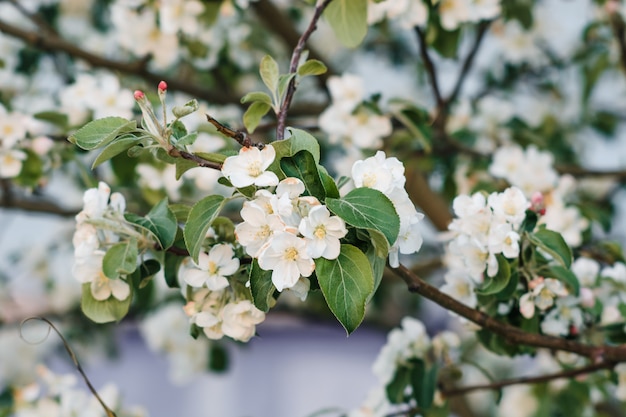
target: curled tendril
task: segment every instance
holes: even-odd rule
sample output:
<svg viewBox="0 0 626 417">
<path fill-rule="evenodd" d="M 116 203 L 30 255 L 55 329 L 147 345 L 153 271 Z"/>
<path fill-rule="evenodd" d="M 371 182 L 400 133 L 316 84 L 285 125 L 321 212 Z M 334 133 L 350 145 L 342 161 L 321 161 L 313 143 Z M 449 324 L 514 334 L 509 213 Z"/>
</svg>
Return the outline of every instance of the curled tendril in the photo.
<svg viewBox="0 0 626 417">
<path fill-rule="evenodd" d="M 107 417 L 117 417 L 115 413 L 105 404 L 89 380 L 78 360 L 74 352 L 65 338 L 53 323 L 48 318 L 36 316 L 34 317 L 28 317 L 21 322 L 19 328 L 19 334 L 21 339 L 30 344 L 39 344 L 44 342 L 49 336 L 51 330 L 53 330 L 60 338 L 66 351 L 74 364 L 75 367 L 82 377 L 91 393 L 98 401 L 105 412 Z M 33 320 L 37 320 L 45 322 L 48 326 L 48 332 L 40 341 L 34 342 L 28 341 L 23 334 L 23 328 L 26 323 Z"/>
</svg>

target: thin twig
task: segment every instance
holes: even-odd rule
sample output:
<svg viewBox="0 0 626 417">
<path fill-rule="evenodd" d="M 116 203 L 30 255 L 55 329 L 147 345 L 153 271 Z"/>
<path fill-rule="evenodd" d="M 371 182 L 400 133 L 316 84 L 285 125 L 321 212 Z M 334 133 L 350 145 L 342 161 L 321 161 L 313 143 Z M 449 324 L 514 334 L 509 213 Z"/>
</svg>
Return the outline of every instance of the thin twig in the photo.
<svg viewBox="0 0 626 417">
<path fill-rule="evenodd" d="M 478 26 L 474 43 L 470 51 L 463 62 L 461 69 L 454 87 L 451 94 L 445 99 L 446 106 L 454 102 L 458 97 L 461 91 L 463 84 L 467 77 L 474 62 L 475 57 L 479 49 L 483 39 L 492 21 L 486 20 L 488 21 L 482 21 Z"/>
<path fill-rule="evenodd" d="M 599 346 L 583 344 L 577 341 L 539 334 L 526 332 L 518 328 L 495 319 L 478 310 L 468 307 L 429 284 L 402 265 L 393 269 L 406 283 L 410 292 L 415 292 L 427 298 L 446 309 L 477 324 L 484 329 L 501 336 L 513 345 L 522 345 L 571 352 L 589 358 L 595 363 L 607 361 L 614 362 L 626 361 L 626 346 L 613 346 L 603 345 Z"/>
<path fill-rule="evenodd" d="M 221 123 L 212 117 L 208 114 L 206 114 L 207 120 L 223 135 L 233 139 L 241 145 L 245 147 L 249 147 L 254 146 L 263 149 L 265 145 L 262 143 L 257 143 L 253 142 L 247 134 L 241 131 L 236 131 Z"/>
<path fill-rule="evenodd" d="M 428 44 L 427 46 L 425 35 L 419 26 L 415 26 L 414 30 L 417 36 L 420 54 L 428 76 L 438 110 L 441 111 L 445 105 L 445 101 L 441 93 L 437 76 L 437 72 L 432 59 L 428 51 Z"/>
<path fill-rule="evenodd" d="M 332 0 L 318 0 L 313 16 L 306 30 L 300 37 L 296 46 L 293 51 L 290 64 L 289 73 L 292 74 L 296 72 L 298 64 L 306 43 L 317 27 L 317 23 L 322 13 Z M 288 85 L 285 97 L 277 116 L 277 132 L 276 136 L 278 141 L 284 139 L 284 132 L 286 123 L 287 113 L 296 89 L 296 81 L 294 76 Z"/>
<path fill-rule="evenodd" d="M 177 149 L 172 147 L 168 152 L 169 155 L 173 157 L 179 157 L 196 163 L 200 167 L 213 168 L 211 169 L 221 170 L 223 164 L 216 162 L 207 160 L 201 157 L 191 153 Z"/>
<path fill-rule="evenodd" d="M 445 397 L 450 397 L 464 395 L 468 393 L 480 390 L 497 390 L 511 385 L 530 384 L 535 384 L 542 383 L 564 378 L 570 378 L 595 372 L 601 370 L 611 369 L 615 366 L 615 362 L 601 362 L 594 364 L 588 365 L 580 368 L 570 369 L 550 374 L 532 377 L 521 377 L 508 379 L 488 384 L 476 385 L 441 390 L 441 394 Z"/>
</svg>

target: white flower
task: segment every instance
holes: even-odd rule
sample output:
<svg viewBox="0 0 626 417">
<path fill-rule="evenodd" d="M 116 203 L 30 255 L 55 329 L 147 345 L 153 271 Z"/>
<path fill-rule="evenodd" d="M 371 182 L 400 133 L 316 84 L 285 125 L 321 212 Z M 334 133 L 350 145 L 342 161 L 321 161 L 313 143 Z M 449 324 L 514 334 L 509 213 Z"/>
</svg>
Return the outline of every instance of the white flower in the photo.
<svg viewBox="0 0 626 417">
<path fill-rule="evenodd" d="M 307 277 L 311 275 L 315 267 L 314 263 L 307 251 L 305 240 L 287 232 L 280 232 L 275 234 L 269 244 L 261 253 L 258 258 L 259 266 L 265 270 L 272 270 L 272 281 L 278 291 L 293 287 L 298 281 L 301 276 Z"/>
<path fill-rule="evenodd" d="M 352 168 L 352 177 L 356 187 L 366 187 L 375 189 L 385 194 L 389 193 L 395 188 L 403 188 L 405 183 L 404 168 L 401 162 L 396 157 L 387 158 L 383 151 L 378 151 L 375 156 L 359 161 L 355 162 Z"/>
<path fill-rule="evenodd" d="M 209 311 L 202 311 L 192 316 L 192 322 L 203 329 L 204 334 L 210 339 L 214 340 L 218 340 L 222 338 L 224 334 L 222 327 L 222 321 L 220 317 Z"/>
<path fill-rule="evenodd" d="M 225 306 L 222 311 L 222 330 L 224 334 L 236 340 L 247 342 L 255 333 L 255 326 L 260 323 L 265 319 L 265 314 L 254 306 L 250 300 L 244 300 L 234 303 L 230 303 Z"/>
<path fill-rule="evenodd" d="M 303 194 L 306 189 L 304 183 L 300 179 L 292 177 L 288 177 L 279 182 L 275 192 L 275 194 L 279 197 L 286 193 L 289 199 L 293 199 Z"/>
<path fill-rule="evenodd" d="M 234 252 L 231 246 L 227 244 L 217 244 L 212 247 L 208 254 L 202 251 L 199 255 L 197 265 L 194 261 L 194 267 L 185 268 L 182 277 L 186 283 L 194 287 L 201 287 L 206 284 L 207 288 L 212 291 L 217 291 L 227 287 L 229 283 L 226 277 L 234 274 L 238 270 L 240 263 L 238 258 L 234 258 Z"/>
<path fill-rule="evenodd" d="M 257 257 L 261 249 L 271 238 L 274 233 L 284 230 L 285 225 L 277 214 L 267 214 L 263 208 L 253 202 L 245 202 L 241 211 L 241 216 L 244 221 L 236 226 L 235 231 L 236 239 L 241 245 L 245 247 L 247 254 L 253 257 Z"/>
<path fill-rule="evenodd" d="M 621 262 L 617 262 L 612 266 L 606 267 L 602 270 L 601 275 L 602 277 L 609 278 L 613 280 L 618 283 L 626 283 L 626 265 Z"/>
<path fill-rule="evenodd" d="M 539 278 L 532 281 L 530 286 L 533 287 L 532 290 L 524 294 L 520 299 L 520 311 L 523 316 L 527 318 L 531 318 L 534 316 L 536 307 L 543 311 L 553 306 L 557 297 L 564 297 L 568 295 L 567 291 L 563 286 L 561 282 L 552 278 Z"/>
<path fill-rule="evenodd" d="M 90 286 L 92 295 L 96 300 L 101 301 L 107 300 L 112 296 L 120 301 L 126 300 L 130 295 L 130 285 L 120 278 L 116 279 L 110 279 L 101 272 L 96 276 L 93 279 Z"/>
<path fill-rule="evenodd" d="M 525 211 L 529 208 L 530 204 L 521 190 L 515 187 L 511 187 L 500 193 L 493 193 L 489 196 L 488 201 L 489 206 L 493 209 L 494 214 L 503 218 L 514 226 L 519 226 L 525 218 Z"/>
<path fill-rule="evenodd" d="M 472 308 L 476 306 L 477 301 L 476 294 L 474 290 L 474 283 L 471 277 L 463 270 L 454 269 L 445 274 L 444 278 L 446 283 L 439 289 L 443 292 L 462 303 Z"/>
<path fill-rule="evenodd" d="M 442 26 L 447 30 L 451 31 L 457 29 L 461 23 L 469 21 L 471 17 L 470 10 L 469 0 L 441 0 L 438 11 L 440 16 Z"/>
<path fill-rule="evenodd" d="M 0 147 L 0 178 L 12 178 L 17 177 L 20 173 L 22 169 L 23 163 L 27 157 L 26 153 L 19 150 L 4 150 Z"/>
<path fill-rule="evenodd" d="M 342 113 L 351 113 L 355 108 L 363 99 L 364 94 L 363 79 L 359 76 L 347 73 L 345 73 L 341 76 L 331 76 L 328 80 L 328 87 L 333 101 L 333 105 Z"/>
<path fill-rule="evenodd" d="M 490 230 L 488 239 L 489 249 L 490 252 L 495 254 L 502 253 L 506 258 L 513 259 L 518 257 L 520 248 L 519 247 L 520 235 L 512 229 L 512 226 L 508 223 L 502 223 L 497 225 L 492 226 Z"/>
<path fill-rule="evenodd" d="M 310 279 L 303 277 L 301 277 L 296 284 L 292 287 L 288 289 L 293 295 L 297 297 L 304 302 L 308 296 L 310 289 Z"/>
<path fill-rule="evenodd" d="M 241 148 L 239 155 L 226 158 L 222 167 L 222 172 L 230 181 L 235 187 L 240 188 L 252 185 L 264 187 L 277 185 L 279 181 L 277 176 L 272 171 L 265 171 L 275 159 L 275 150 L 271 145 L 267 145 L 261 150 L 256 147 L 245 147 Z"/>
<path fill-rule="evenodd" d="M 567 296 L 562 298 L 557 299 L 555 308 L 548 313 L 541 323 L 541 328 L 543 333 L 555 336 L 567 336 L 570 332 L 570 326 L 579 329 L 583 324 L 583 320 L 582 311 L 579 306 L 579 300 L 576 298 L 571 296 Z"/>
<path fill-rule="evenodd" d="M 580 257 L 575 260 L 571 266 L 571 269 L 578 279 L 581 285 L 585 287 L 590 287 L 595 285 L 600 270 L 600 266 L 598 262 L 592 259 L 584 257 Z"/>
<path fill-rule="evenodd" d="M 309 255 L 313 258 L 323 257 L 330 260 L 335 259 L 339 256 L 340 250 L 340 239 L 344 237 L 347 233 L 345 222 L 339 217 L 335 216 L 331 216 L 326 206 L 321 205 L 313 207 L 309 212 L 309 215 L 300 222 L 299 229 L 300 233 L 306 238 L 306 242 Z"/>
</svg>

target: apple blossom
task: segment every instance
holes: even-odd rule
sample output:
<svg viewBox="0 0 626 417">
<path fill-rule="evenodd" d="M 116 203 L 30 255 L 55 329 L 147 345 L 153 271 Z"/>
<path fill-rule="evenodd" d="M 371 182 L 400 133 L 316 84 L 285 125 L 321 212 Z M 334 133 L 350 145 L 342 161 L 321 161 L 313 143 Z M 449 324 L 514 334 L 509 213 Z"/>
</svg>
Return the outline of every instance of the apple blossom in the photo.
<svg viewBox="0 0 626 417">
<path fill-rule="evenodd" d="M 254 185 L 262 187 L 273 186 L 278 184 L 278 177 L 272 171 L 266 171 L 274 160 L 276 154 L 274 149 L 271 145 L 267 145 L 261 150 L 256 147 L 243 147 L 237 156 L 228 157 L 224 162 L 222 168 L 223 175 L 236 187 L 240 188 Z"/>
<path fill-rule="evenodd" d="M 186 283 L 194 287 L 201 287 L 205 284 L 210 291 L 217 291 L 227 287 L 229 283 L 226 277 L 234 274 L 239 269 L 240 263 L 238 258 L 234 258 L 234 252 L 231 246 L 226 244 L 219 244 L 212 246 L 208 253 L 200 252 L 197 264 L 194 261 L 192 266 L 185 268 L 181 276 Z"/>
<path fill-rule="evenodd" d="M 299 231 L 305 238 L 309 255 L 313 258 L 323 257 L 327 259 L 335 259 L 339 256 L 340 248 L 340 239 L 344 237 L 347 233 L 344 220 L 336 216 L 331 216 L 326 206 L 316 206 L 309 211 L 308 216 L 302 219 L 299 226 Z"/>
<path fill-rule="evenodd" d="M 273 236 L 271 240 L 261 252 L 258 258 L 259 265 L 263 270 L 272 270 L 272 282 L 278 291 L 292 287 L 297 283 L 301 276 L 306 277 L 310 276 L 313 272 L 315 265 L 307 251 L 307 244 L 305 240 L 287 232 L 278 232 Z"/>
</svg>

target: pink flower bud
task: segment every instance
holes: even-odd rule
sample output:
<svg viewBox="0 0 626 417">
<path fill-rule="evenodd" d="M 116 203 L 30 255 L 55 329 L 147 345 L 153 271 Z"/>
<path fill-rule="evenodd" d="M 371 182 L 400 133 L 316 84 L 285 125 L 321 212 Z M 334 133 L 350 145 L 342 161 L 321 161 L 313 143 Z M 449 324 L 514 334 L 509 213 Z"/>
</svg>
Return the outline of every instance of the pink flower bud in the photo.
<svg viewBox="0 0 626 417">
<path fill-rule="evenodd" d="M 135 90 L 134 95 L 135 100 L 137 101 L 141 101 L 145 99 L 145 94 L 140 90 Z"/>
<path fill-rule="evenodd" d="M 195 304 L 195 302 L 193 301 L 189 301 L 183 308 L 183 309 L 187 316 L 191 317 L 192 316 L 196 313 Z"/>
<path fill-rule="evenodd" d="M 580 294 L 581 304 L 583 307 L 592 308 L 595 304 L 595 296 L 593 292 L 590 288 L 588 288 L 584 287 L 580 289 Z"/>
<path fill-rule="evenodd" d="M 537 277 L 529 282 L 528 286 L 530 290 L 532 290 L 544 282 L 544 278 L 542 277 Z"/>
<path fill-rule="evenodd" d="M 167 83 L 164 81 L 160 81 L 158 85 L 158 88 L 159 92 L 165 92 L 167 89 Z"/>
<path fill-rule="evenodd" d="M 608 14 L 612 14 L 616 13 L 619 9 L 619 2 L 615 0 L 610 0 L 605 3 L 605 9 Z"/>
<path fill-rule="evenodd" d="M 534 211 L 540 215 L 544 215 L 546 211 L 545 203 L 545 199 L 542 193 L 537 191 L 531 196 L 531 210 Z"/>
</svg>

